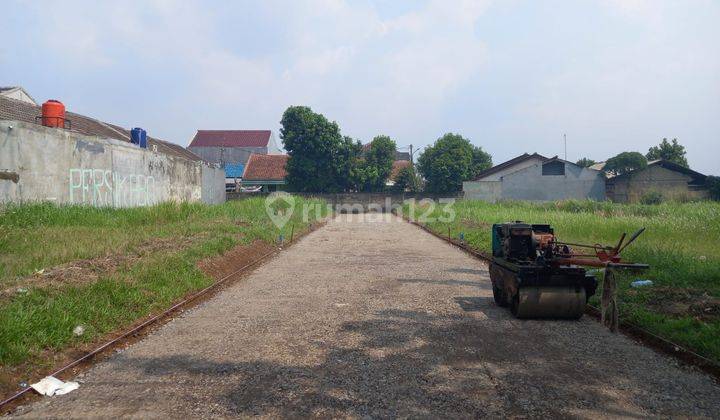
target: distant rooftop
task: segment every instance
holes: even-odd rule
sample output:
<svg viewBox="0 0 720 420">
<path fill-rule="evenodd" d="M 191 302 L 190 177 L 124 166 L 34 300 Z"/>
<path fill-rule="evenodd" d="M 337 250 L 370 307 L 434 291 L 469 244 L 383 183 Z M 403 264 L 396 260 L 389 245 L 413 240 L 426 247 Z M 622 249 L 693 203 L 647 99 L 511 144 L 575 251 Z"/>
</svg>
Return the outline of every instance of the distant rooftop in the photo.
<svg viewBox="0 0 720 420">
<path fill-rule="evenodd" d="M 549 160 L 548 158 L 537 153 L 530 154 L 526 153 L 521 155 L 507 161 L 494 166 L 478 174 L 475 178 L 475 180 L 488 176 L 503 170 L 519 163 L 532 159 L 537 158 L 544 162 Z"/>
<path fill-rule="evenodd" d="M 270 139 L 271 134 L 271 130 L 198 130 L 188 147 L 267 147 Z"/>
<path fill-rule="evenodd" d="M 286 166 L 289 155 L 274 155 L 256 154 L 251 154 L 247 163 L 243 177 L 243 181 L 283 181 L 287 174 L 285 166 Z"/>
</svg>

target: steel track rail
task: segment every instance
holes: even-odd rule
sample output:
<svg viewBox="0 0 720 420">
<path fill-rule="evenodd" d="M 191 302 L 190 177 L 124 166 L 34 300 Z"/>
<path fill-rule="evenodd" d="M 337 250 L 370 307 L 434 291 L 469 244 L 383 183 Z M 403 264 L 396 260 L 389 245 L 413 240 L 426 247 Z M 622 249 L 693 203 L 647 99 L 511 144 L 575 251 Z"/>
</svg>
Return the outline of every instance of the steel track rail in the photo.
<svg viewBox="0 0 720 420">
<path fill-rule="evenodd" d="M 124 340 L 138 333 L 147 327 L 167 317 L 180 308 L 187 305 L 198 298 L 218 288 L 235 276 L 246 270 L 279 253 L 284 248 L 276 248 L 218 280 L 211 285 L 199 291 L 187 298 L 181 301 L 159 314 L 154 316 L 119 336 L 107 342 L 95 349 L 50 374 L 49 376 L 54 376 L 62 373 L 88 360 L 107 349 Z M 28 386 L 0 403 L 0 413 L 9 404 L 30 392 L 32 388 Z M 310 233 L 327 222 L 327 219 L 321 221 L 315 227 L 311 226 L 304 234 L 293 241 L 287 243 L 288 246 L 300 239 L 303 236 Z"/>
</svg>

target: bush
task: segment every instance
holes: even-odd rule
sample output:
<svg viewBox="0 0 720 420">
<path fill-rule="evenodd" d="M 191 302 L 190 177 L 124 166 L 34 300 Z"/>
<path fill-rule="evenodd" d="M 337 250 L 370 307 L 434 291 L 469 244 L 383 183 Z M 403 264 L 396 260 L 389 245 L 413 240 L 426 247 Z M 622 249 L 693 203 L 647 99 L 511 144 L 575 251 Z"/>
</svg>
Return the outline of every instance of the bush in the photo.
<svg viewBox="0 0 720 420">
<path fill-rule="evenodd" d="M 720 201 L 720 177 L 716 176 L 708 176 L 706 179 L 706 186 L 708 190 L 710 198 L 717 201 Z"/>
<path fill-rule="evenodd" d="M 657 191 L 651 191 L 646 193 L 641 197 L 641 203 L 647 205 L 654 205 L 661 204 L 663 201 L 663 194 Z"/>
</svg>

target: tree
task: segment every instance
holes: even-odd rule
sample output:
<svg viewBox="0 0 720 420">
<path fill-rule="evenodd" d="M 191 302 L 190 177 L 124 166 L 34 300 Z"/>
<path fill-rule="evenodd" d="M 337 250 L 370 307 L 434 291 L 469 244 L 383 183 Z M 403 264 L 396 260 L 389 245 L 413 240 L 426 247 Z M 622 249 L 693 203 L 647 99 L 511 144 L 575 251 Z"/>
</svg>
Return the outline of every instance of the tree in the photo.
<svg viewBox="0 0 720 420">
<path fill-rule="evenodd" d="M 597 163 L 597 162 L 591 159 L 583 157 L 583 158 L 580 159 L 575 163 L 579 166 L 587 168 Z"/>
<path fill-rule="evenodd" d="M 328 121 L 322 114 L 314 113 L 309 107 L 301 106 L 291 106 L 284 112 L 281 122 L 280 136 L 283 142 L 284 147 L 290 156 L 286 165 L 287 175 L 286 179 L 290 190 L 309 192 L 333 192 L 344 191 L 348 186 L 354 155 L 358 153 L 358 146 L 349 138 L 341 136 L 337 123 Z"/>
<path fill-rule="evenodd" d="M 707 176 L 705 183 L 709 193 L 710 198 L 717 201 L 720 201 L 720 177 L 716 176 Z"/>
<path fill-rule="evenodd" d="M 676 138 L 672 140 L 672 143 L 668 142 L 667 138 L 663 138 L 662 142 L 657 146 L 650 147 L 646 157 L 649 160 L 656 160 L 660 159 L 672 162 L 687 168 L 689 167 L 686 157 L 685 158 L 686 152 L 684 146 L 679 144 Z"/>
<path fill-rule="evenodd" d="M 401 168 L 396 176 L 395 183 L 393 187 L 396 191 L 402 192 L 406 191 L 413 192 L 417 191 L 418 183 L 417 176 L 414 169 L 412 165 L 408 165 L 408 166 Z"/>
<path fill-rule="evenodd" d="M 418 169 L 426 181 L 426 190 L 433 193 L 455 192 L 461 190 L 462 182 L 474 178 L 479 172 L 492 166 L 491 156 L 480 148 L 473 145 L 459 134 L 447 133 L 436 141 L 433 145 L 426 148 L 418 159 Z"/>
<path fill-rule="evenodd" d="M 387 181 L 391 174 L 396 151 L 396 143 L 390 137 L 383 135 L 378 135 L 371 141 L 369 149 L 365 155 L 365 165 L 368 171 L 372 172 L 373 176 L 367 179 L 367 191 L 382 191 Z"/>
<path fill-rule="evenodd" d="M 640 169 L 647 166 L 647 159 L 640 152 L 623 152 L 607 160 L 604 170 L 615 175 L 621 175 L 636 169 Z"/>
</svg>

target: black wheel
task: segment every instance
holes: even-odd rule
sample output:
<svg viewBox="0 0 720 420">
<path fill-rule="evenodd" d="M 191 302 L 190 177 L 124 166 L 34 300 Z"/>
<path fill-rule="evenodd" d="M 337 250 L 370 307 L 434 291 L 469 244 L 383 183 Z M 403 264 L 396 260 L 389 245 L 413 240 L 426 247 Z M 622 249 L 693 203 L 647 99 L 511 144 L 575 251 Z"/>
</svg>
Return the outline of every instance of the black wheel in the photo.
<svg viewBox="0 0 720 420">
<path fill-rule="evenodd" d="M 493 286 L 493 294 L 494 300 L 497 305 L 501 307 L 505 307 L 508 305 L 506 297 L 504 292 L 498 287 L 494 285 Z"/>
<path fill-rule="evenodd" d="M 514 296 L 512 297 L 511 302 L 511 313 L 516 317 L 518 317 L 519 297 L 519 292 L 516 292 Z"/>
</svg>

